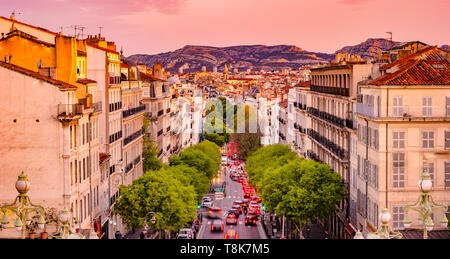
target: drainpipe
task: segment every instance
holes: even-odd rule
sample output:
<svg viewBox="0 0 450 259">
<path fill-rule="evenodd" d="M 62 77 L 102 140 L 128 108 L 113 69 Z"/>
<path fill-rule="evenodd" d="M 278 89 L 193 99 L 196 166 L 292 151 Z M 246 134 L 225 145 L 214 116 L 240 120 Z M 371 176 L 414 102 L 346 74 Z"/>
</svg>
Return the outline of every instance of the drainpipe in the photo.
<svg viewBox="0 0 450 259">
<path fill-rule="evenodd" d="M 366 193 L 365 210 L 365 216 L 367 220 L 368 214 L 367 216 L 368 206 L 368 177 L 369 165 L 366 169 L 366 163 L 368 164 L 368 149 L 369 145 L 368 132 L 369 132 L 368 121 L 369 120 L 365 119 L 366 125 L 366 157 L 364 165 L 365 171 L 364 169 L 365 175 L 365 182 L 366 190 L 365 195 Z"/>
<path fill-rule="evenodd" d="M 388 123 L 386 123 L 385 144 L 386 142 L 386 155 L 385 172 L 386 184 L 385 189 L 386 195 L 386 208 L 390 208 L 388 206 Z M 389 96 L 389 88 L 387 88 L 387 92 L 386 109 L 386 117 L 388 118 Z"/>
</svg>

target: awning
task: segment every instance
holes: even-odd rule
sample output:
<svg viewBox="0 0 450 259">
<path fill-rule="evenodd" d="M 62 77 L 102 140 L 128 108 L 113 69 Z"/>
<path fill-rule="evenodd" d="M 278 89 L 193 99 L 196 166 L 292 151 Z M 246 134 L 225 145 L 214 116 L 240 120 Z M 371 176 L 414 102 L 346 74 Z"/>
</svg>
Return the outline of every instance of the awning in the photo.
<svg viewBox="0 0 450 259">
<path fill-rule="evenodd" d="M 352 234 L 356 232 L 356 231 L 351 225 L 347 225 L 345 228 L 345 229 L 348 233 L 350 235 L 354 235 Z"/>
</svg>

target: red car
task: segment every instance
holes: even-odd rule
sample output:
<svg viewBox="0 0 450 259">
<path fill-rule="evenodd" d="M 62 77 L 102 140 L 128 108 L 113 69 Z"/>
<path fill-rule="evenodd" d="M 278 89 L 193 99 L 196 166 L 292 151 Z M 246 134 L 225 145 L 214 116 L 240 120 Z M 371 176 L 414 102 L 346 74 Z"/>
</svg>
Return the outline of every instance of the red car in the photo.
<svg viewBox="0 0 450 259">
<path fill-rule="evenodd" d="M 232 230 L 230 230 L 225 234 L 224 239 L 238 239 L 239 236 L 238 233 Z"/>
<path fill-rule="evenodd" d="M 235 215 L 231 213 L 229 214 L 228 215 L 226 219 L 226 224 L 229 225 L 237 225 L 237 219 L 236 215 Z"/>
<path fill-rule="evenodd" d="M 259 203 L 262 201 L 260 197 L 256 196 L 252 196 L 251 199 L 251 200 L 256 202 Z"/>
</svg>

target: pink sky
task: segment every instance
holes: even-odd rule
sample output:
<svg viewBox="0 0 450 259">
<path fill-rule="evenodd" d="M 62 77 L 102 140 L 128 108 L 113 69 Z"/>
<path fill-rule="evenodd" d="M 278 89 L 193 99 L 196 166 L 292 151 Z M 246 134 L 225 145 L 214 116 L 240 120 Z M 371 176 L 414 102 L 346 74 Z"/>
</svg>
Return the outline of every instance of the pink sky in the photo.
<svg viewBox="0 0 450 259">
<path fill-rule="evenodd" d="M 58 32 L 63 25 L 63 34 L 74 34 L 69 25 L 82 25 L 86 27 L 85 34 L 95 34 L 99 32 L 98 25 L 103 27 L 102 34 L 110 41 L 115 41 L 119 50 L 122 46 L 125 56 L 136 54 L 153 54 L 175 50 L 186 45 L 204 45 L 222 47 L 226 46 L 259 44 L 270 45 L 284 44 L 295 45 L 305 50 L 331 53 L 345 46 L 358 44 L 369 38 L 388 38 L 387 31 L 393 31 L 393 40 L 400 41 L 418 40 L 434 45 L 450 44 L 450 31 L 448 26 L 450 22 L 450 1 L 444 0 L 255 0 L 95 0 L 1 0 L 2 7 L 0 15 L 8 17 L 12 11 L 16 10 L 18 20 Z"/>
</svg>

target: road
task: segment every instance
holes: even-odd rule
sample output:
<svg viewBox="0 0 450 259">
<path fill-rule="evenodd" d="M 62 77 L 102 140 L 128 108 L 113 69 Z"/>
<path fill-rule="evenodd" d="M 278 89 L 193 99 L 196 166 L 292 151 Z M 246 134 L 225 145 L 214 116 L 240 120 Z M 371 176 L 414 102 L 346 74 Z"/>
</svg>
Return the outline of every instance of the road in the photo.
<svg viewBox="0 0 450 259">
<path fill-rule="evenodd" d="M 211 223 L 216 219 L 211 219 L 207 217 L 206 209 L 203 209 L 203 219 L 198 234 L 197 239 L 223 239 L 225 234 L 230 229 L 237 231 L 240 239 L 266 239 L 262 226 L 259 219 L 256 226 L 245 226 L 244 222 L 245 214 L 241 214 L 238 219 L 238 225 L 226 225 L 225 221 L 228 210 L 232 207 L 234 200 L 243 200 L 243 192 L 241 183 L 237 182 L 231 180 L 227 172 L 226 175 L 222 175 L 222 179 L 226 182 L 226 195 L 223 200 L 213 200 L 213 207 L 221 208 L 223 212 L 222 219 L 224 223 L 224 232 L 211 232 Z"/>
</svg>

